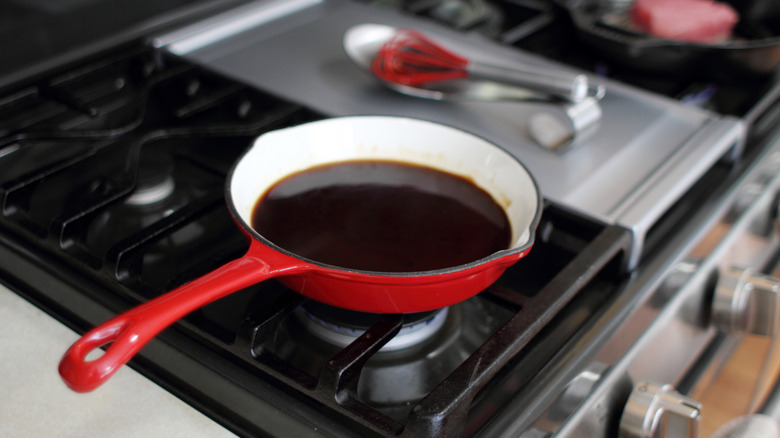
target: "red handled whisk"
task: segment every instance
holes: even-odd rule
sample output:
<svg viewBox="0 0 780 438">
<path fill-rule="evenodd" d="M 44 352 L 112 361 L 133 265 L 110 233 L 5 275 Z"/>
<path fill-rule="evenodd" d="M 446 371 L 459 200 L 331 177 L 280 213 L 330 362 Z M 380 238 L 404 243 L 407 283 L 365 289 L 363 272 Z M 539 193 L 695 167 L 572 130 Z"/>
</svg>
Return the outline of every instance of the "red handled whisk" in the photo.
<svg viewBox="0 0 780 438">
<path fill-rule="evenodd" d="M 469 78 L 489 80 L 518 86 L 573 102 L 579 102 L 589 96 L 601 97 L 603 90 L 597 87 L 589 88 L 587 75 L 564 72 L 551 68 L 532 66 L 514 67 L 510 68 L 471 61 L 446 49 L 420 32 L 407 29 L 399 29 L 392 38 L 385 42 L 374 57 L 371 68 L 375 75 L 385 81 L 411 86 L 422 86 L 428 83 Z"/>
<path fill-rule="evenodd" d="M 469 76 L 466 67 L 470 61 L 438 45 L 421 33 L 413 30 L 401 29 L 388 41 L 380 48 L 372 64 L 372 71 L 381 79 L 392 82 L 413 86 L 418 86 L 433 82 L 465 78 Z"/>
</svg>

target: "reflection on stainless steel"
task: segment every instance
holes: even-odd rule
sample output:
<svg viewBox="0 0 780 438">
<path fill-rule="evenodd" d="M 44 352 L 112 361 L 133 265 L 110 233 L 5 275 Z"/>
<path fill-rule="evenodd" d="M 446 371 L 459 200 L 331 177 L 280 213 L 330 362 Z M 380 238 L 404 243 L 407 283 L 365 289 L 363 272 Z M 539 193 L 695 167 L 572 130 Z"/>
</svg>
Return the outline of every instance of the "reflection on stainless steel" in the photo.
<svg viewBox="0 0 780 438">
<path fill-rule="evenodd" d="M 608 368 L 605 363 L 594 362 L 570 382 L 559 397 L 550 407 L 548 416 L 554 421 L 563 421 L 571 415 L 591 393 L 601 378 Z"/>
<path fill-rule="evenodd" d="M 322 0 L 273 0 L 275 1 L 251 4 L 222 13 L 205 20 L 192 28 L 186 27 L 168 35 L 164 38 L 157 38 L 152 42 L 157 47 L 168 45 L 173 52 L 179 54 L 185 54 L 202 48 L 222 39 L 239 34 L 243 31 L 262 25 L 320 3 Z M 208 28 L 208 32 L 199 32 L 203 25 Z M 194 38 L 190 38 L 193 34 L 197 34 Z"/>
<path fill-rule="evenodd" d="M 634 388 L 627 403 L 620 422 L 620 438 L 647 438 L 651 437 L 664 438 L 698 437 L 701 414 L 701 404 L 680 394 L 670 385 L 661 385 L 650 382 L 642 382 Z"/>
<path fill-rule="evenodd" d="M 551 96 L 560 98 L 570 102 L 579 102 L 588 97 L 595 97 L 603 95 L 603 90 L 589 86 L 587 76 L 583 74 L 569 74 L 557 72 L 548 68 L 535 68 L 531 66 L 525 66 L 521 69 L 517 68 L 506 68 L 494 65 L 475 62 L 470 62 L 468 70 L 470 77 L 529 88 Z"/>
<path fill-rule="evenodd" d="M 588 98 L 579 102 L 557 106 L 552 106 L 546 111 L 541 111 L 530 116 L 527 122 L 527 127 L 532 138 L 540 145 L 556 152 L 562 152 L 590 137 L 598 128 L 598 124 L 602 116 L 602 111 L 597 99 L 593 98 Z"/>
<path fill-rule="evenodd" d="M 542 96 L 530 90 L 492 82 L 480 81 L 451 81 L 415 86 L 386 82 L 386 86 L 396 91 L 410 96 L 434 100 L 502 102 L 525 101 L 544 101 Z"/>
<path fill-rule="evenodd" d="M 780 280 L 757 274 L 752 269 L 745 269 L 731 268 L 720 273 L 713 304 L 713 316 L 715 324 L 723 331 L 730 334 L 738 334 L 747 333 L 775 337 L 780 333 Z"/>
</svg>

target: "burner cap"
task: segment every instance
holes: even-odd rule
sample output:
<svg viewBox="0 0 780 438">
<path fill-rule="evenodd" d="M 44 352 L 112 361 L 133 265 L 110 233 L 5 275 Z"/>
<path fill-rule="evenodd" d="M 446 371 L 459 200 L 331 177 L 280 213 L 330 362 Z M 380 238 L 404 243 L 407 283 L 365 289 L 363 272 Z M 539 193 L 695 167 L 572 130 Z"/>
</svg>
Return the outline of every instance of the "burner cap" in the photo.
<svg viewBox="0 0 780 438">
<path fill-rule="evenodd" d="M 310 302 L 296 310 L 296 315 L 306 330 L 318 338 L 343 349 L 361 335 L 382 317 L 378 314 L 366 313 L 342 309 L 314 302 Z M 430 338 L 443 326 L 447 318 L 448 308 L 438 310 L 404 315 L 404 323 L 398 334 L 382 347 L 382 351 L 395 351 L 417 345 Z"/>
<path fill-rule="evenodd" d="M 142 154 L 137 172 L 136 181 L 136 188 L 129 198 L 126 199 L 125 204 L 132 206 L 145 206 L 155 204 L 165 200 L 173 194 L 175 190 L 175 183 L 173 175 L 174 165 L 174 158 L 164 150 L 158 149 L 152 149 Z"/>
<path fill-rule="evenodd" d="M 128 199 L 124 202 L 128 205 L 137 206 L 151 205 L 162 201 L 168 198 L 174 192 L 175 186 L 174 178 L 170 175 L 166 175 L 165 178 L 162 178 L 154 182 L 154 184 L 139 184 L 136 189 Z"/>
</svg>

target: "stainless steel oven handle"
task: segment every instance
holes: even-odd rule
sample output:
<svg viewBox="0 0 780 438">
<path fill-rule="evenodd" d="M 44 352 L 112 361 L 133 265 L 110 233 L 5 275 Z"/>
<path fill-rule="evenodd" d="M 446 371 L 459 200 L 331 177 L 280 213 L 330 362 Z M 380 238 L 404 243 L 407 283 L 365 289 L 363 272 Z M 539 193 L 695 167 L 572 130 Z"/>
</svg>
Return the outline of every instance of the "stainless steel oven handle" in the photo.
<svg viewBox="0 0 780 438">
<path fill-rule="evenodd" d="M 672 386 L 646 381 L 638 384 L 634 387 L 624 409 L 620 422 L 619 438 L 649 438 L 654 437 L 694 438 L 698 437 L 699 429 L 701 404 L 677 392 Z"/>
<path fill-rule="evenodd" d="M 713 302 L 713 321 L 722 332 L 729 334 L 754 334 L 774 338 L 780 334 L 780 280 L 772 277 L 759 274 L 752 270 L 732 267 L 720 271 Z"/>
</svg>

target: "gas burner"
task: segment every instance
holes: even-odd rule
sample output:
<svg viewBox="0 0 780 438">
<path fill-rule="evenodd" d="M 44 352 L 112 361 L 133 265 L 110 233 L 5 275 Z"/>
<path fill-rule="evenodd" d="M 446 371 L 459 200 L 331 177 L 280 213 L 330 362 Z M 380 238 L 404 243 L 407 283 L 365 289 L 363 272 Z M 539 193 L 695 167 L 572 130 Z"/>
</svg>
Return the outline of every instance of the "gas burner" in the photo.
<svg viewBox="0 0 780 438">
<path fill-rule="evenodd" d="M 378 321 L 380 315 L 360 313 L 330 307 L 313 302 L 296 309 L 295 315 L 309 332 L 322 340 L 343 348 L 350 344 L 367 330 L 372 325 Z M 382 347 L 381 351 L 386 352 L 404 349 L 421 343 L 435 335 L 443 326 L 448 314 L 448 307 L 434 311 L 404 315 L 404 323 L 398 334 Z"/>
<path fill-rule="evenodd" d="M 103 254 L 121 239 L 139 231 L 171 215 L 191 201 L 192 193 L 186 184 L 176 184 L 176 170 L 170 152 L 162 148 L 143 153 L 138 167 L 134 191 L 119 204 L 110 206 L 96 216 L 89 225 L 86 240 L 87 246 L 98 255 Z"/>
<path fill-rule="evenodd" d="M 358 399 L 400 422 L 407 417 L 412 407 L 442 381 L 499 327 L 506 321 L 504 311 L 486 300 L 475 298 L 439 310 L 404 315 L 403 326 L 397 335 L 368 361 L 362 371 L 358 386 Z M 380 319 L 382 315 L 345 310 L 309 301 L 297 309 L 282 325 L 270 348 L 280 358 L 312 376 L 317 376 L 331 358 Z"/>
</svg>

